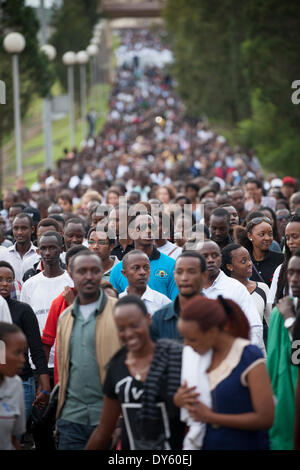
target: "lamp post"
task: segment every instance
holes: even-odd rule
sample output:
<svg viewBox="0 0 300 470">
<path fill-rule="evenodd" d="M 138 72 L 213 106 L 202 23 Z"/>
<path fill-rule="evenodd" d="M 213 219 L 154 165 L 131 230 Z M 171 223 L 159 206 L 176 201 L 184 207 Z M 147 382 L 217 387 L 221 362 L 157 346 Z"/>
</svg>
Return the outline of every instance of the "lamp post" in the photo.
<svg viewBox="0 0 300 470">
<path fill-rule="evenodd" d="M 86 72 L 86 64 L 88 63 L 89 59 L 88 53 L 83 50 L 76 53 L 76 60 L 80 67 L 80 90 L 81 112 L 81 116 L 83 132 L 83 139 L 85 139 L 87 135 L 86 117 L 87 109 L 87 95 Z"/>
<path fill-rule="evenodd" d="M 88 54 L 90 58 L 90 87 L 92 91 L 93 86 L 95 83 L 95 61 L 99 51 L 98 46 L 95 44 L 90 44 L 86 49 Z"/>
<path fill-rule="evenodd" d="M 52 127 L 51 108 L 51 104 L 50 97 L 48 96 L 43 99 L 43 122 L 44 132 L 45 154 L 45 169 L 53 169 L 53 156 L 52 133 Z M 56 49 L 52 45 L 46 44 L 41 47 L 41 49 L 47 57 L 49 61 L 53 61 L 56 56 Z"/>
<path fill-rule="evenodd" d="M 74 65 L 76 62 L 76 55 L 73 51 L 69 51 L 64 54 L 62 58 L 63 62 L 68 68 L 68 83 L 69 105 L 70 131 L 70 144 L 72 148 L 75 146 L 75 123 L 74 100 Z"/>
<path fill-rule="evenodd" d="M 8 34 L 4 39 L 3 45 L 5 50 L 12 55 L 13 83 L 14 107 L 14 122 L 15 130 L 16 152 L 16 173 L 18 177 L 22 175 L 22 146 L 21 127 L 20 104 L 20 97 L 19 74 L 19 65 L 18 56 L 24 49 L 26 44 L 24 36 L 22 34 L 15 32 Z"/>
</svg>

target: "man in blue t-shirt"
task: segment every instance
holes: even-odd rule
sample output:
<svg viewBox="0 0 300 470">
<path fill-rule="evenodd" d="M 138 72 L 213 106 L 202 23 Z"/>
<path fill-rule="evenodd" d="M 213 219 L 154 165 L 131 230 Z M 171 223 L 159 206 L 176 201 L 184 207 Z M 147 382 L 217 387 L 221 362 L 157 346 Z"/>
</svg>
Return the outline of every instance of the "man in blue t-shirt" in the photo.
<svg viewBox="0 0 300 470">
<path fill-rule="evenodd" d="M 174 277 L 175 260 L 164 254 L 159 252 L 155 245 L 155 240 L 152 231 L 155 227 L 155 223 L 151 215 L 147 214 L 141 214 L 134 217 L 130 222 L 134 227 L 132 228 L 133 232 L 132 237 L 134 240 L 134 248 L 143 251 L 149 257 L 150 263 L 150 276 L 148 284 L 150 288 L 159 292 L 174 300 L 178 293 L 178 289 L 175 282 Z M 126 288 L 128 284 L 126 277 L 122 273 L 123 265 L 122 261 L 115 266 L 113 268 L 110 275 L 110 283 L 117 289 L 119 293 L 123 292 Z"/>
</svg>

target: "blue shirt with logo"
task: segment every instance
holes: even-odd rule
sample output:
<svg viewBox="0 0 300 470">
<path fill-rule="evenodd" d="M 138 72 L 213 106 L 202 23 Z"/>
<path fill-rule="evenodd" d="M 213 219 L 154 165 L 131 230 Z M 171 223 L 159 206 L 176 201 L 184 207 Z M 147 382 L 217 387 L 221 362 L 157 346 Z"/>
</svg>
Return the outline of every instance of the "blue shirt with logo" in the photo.
<svg viewBox="0 0 300 470">
<path fill-rule="evenodd" d="M 159 252 L 155 247 L 152 255 L 149 259 L 150 263 L 150 276 L 148 284 L 150 288 L 159 292 L 174 300 L 178 293 L 178 289 L 174 279 L 175 260 L 164 254 Z M 122 273 L 123 265 L 122 261 L 113 267 L 110 276 L 110 282 L 118 291 L 120 293 L 124 291 L 128 285 L 127 278 Z"/>
</svg>

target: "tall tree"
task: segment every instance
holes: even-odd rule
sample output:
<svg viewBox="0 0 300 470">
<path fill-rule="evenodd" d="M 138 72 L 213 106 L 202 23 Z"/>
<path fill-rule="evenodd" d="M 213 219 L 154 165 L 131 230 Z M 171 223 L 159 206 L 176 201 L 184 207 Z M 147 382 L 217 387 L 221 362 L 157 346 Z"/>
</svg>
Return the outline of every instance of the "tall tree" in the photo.
<svg viewBox="0 0 300 470">
<path fill-rule="evenodd" d="M 60 6 L 56 8 L 53 14 L 51 24 L 54 30 L 52 37 L 50 39 L 50 43 L 56 48 L 58 57 L 61 59 L 64 53 L 70 50 L 76 52 L 80 50 L 85 50 L 91 40 L 92 36 L 93 27 L 99 18 L 98 7 L 99 9 L 99 0 L 64 0 Z M 60 59 L 55 64 L 56 73 L 64 89 L 67 90 L 67 79 L 66 68 Z M 79 83 L 75 81 L 76 93 L 78 98 Z"/>
<path fill-rule="evenodd" d="M 20 81 L 20 96 L 21 116 L 24 117 L 27 111 L 31 100 L 37 94 L 42 97 L 48 94 L 53 83 L 53 76 L 47 59 L 40 49 L 37 36 L 40 26 L 37 18 L 34 9 L 25 5 L 25 0 L 2 0 L 0 4 L 0 79 L 6 83 L 6 105 L 0 105 L 0 151 L 1 153 L 3 135 L 13 129 L 14 123 L 13 94 L 12 71 L 12 65 L 11 56 L 3 49 L 3 41 L 5 36 L 11 31 L 20 32 L 25 38 L 26 42 L 26 46 L 20 57 L 19 63 Z"/>
<path fill-rule="evenodd" d="M 167 0 L 165 12 L 166 23 L 173 39 L 173 50 L 175 55 L 174 74 L 178 84 L 178 90 L 185 101 L 188 114 L 197 117 L 205 115 L 212 120 L 220 124 L 232 124 L 233 136 L 237 136 L 237 143 L 253 147 L 266 168 L 283 172 L 288 168 L 300 177 L 300 169 L 298 163 L 300 107 L 291 102 L 292 82 L 300 78 L 300 2 L 284 2 L 280 0 L 224 0 L 220 2 L 216 0 Z"/>
</svg>

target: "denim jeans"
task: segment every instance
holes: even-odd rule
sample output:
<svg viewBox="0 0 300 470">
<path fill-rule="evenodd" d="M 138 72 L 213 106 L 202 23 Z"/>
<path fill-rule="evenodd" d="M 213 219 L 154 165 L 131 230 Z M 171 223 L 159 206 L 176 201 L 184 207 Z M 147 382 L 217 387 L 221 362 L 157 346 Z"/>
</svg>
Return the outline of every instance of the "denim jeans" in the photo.
<svg viewBox="0 0 300 470">
<path fill-rule="evenodd" d="M 71 422 L 60 418 L 57 422 L 58 436 L 58 450 L 83 450 L 96 426 L 86 425 Z"/>
<path fill-rule="evenodd" d="M 32 408 L 32 404 L 35 398 L 36 391 L 34 377 L 30 377 L 26 380 L 23 380 L 24 399 L 25 401 L 26 418 L 26 422 L 27 422 L 31 414 Z"/>
</svg>

